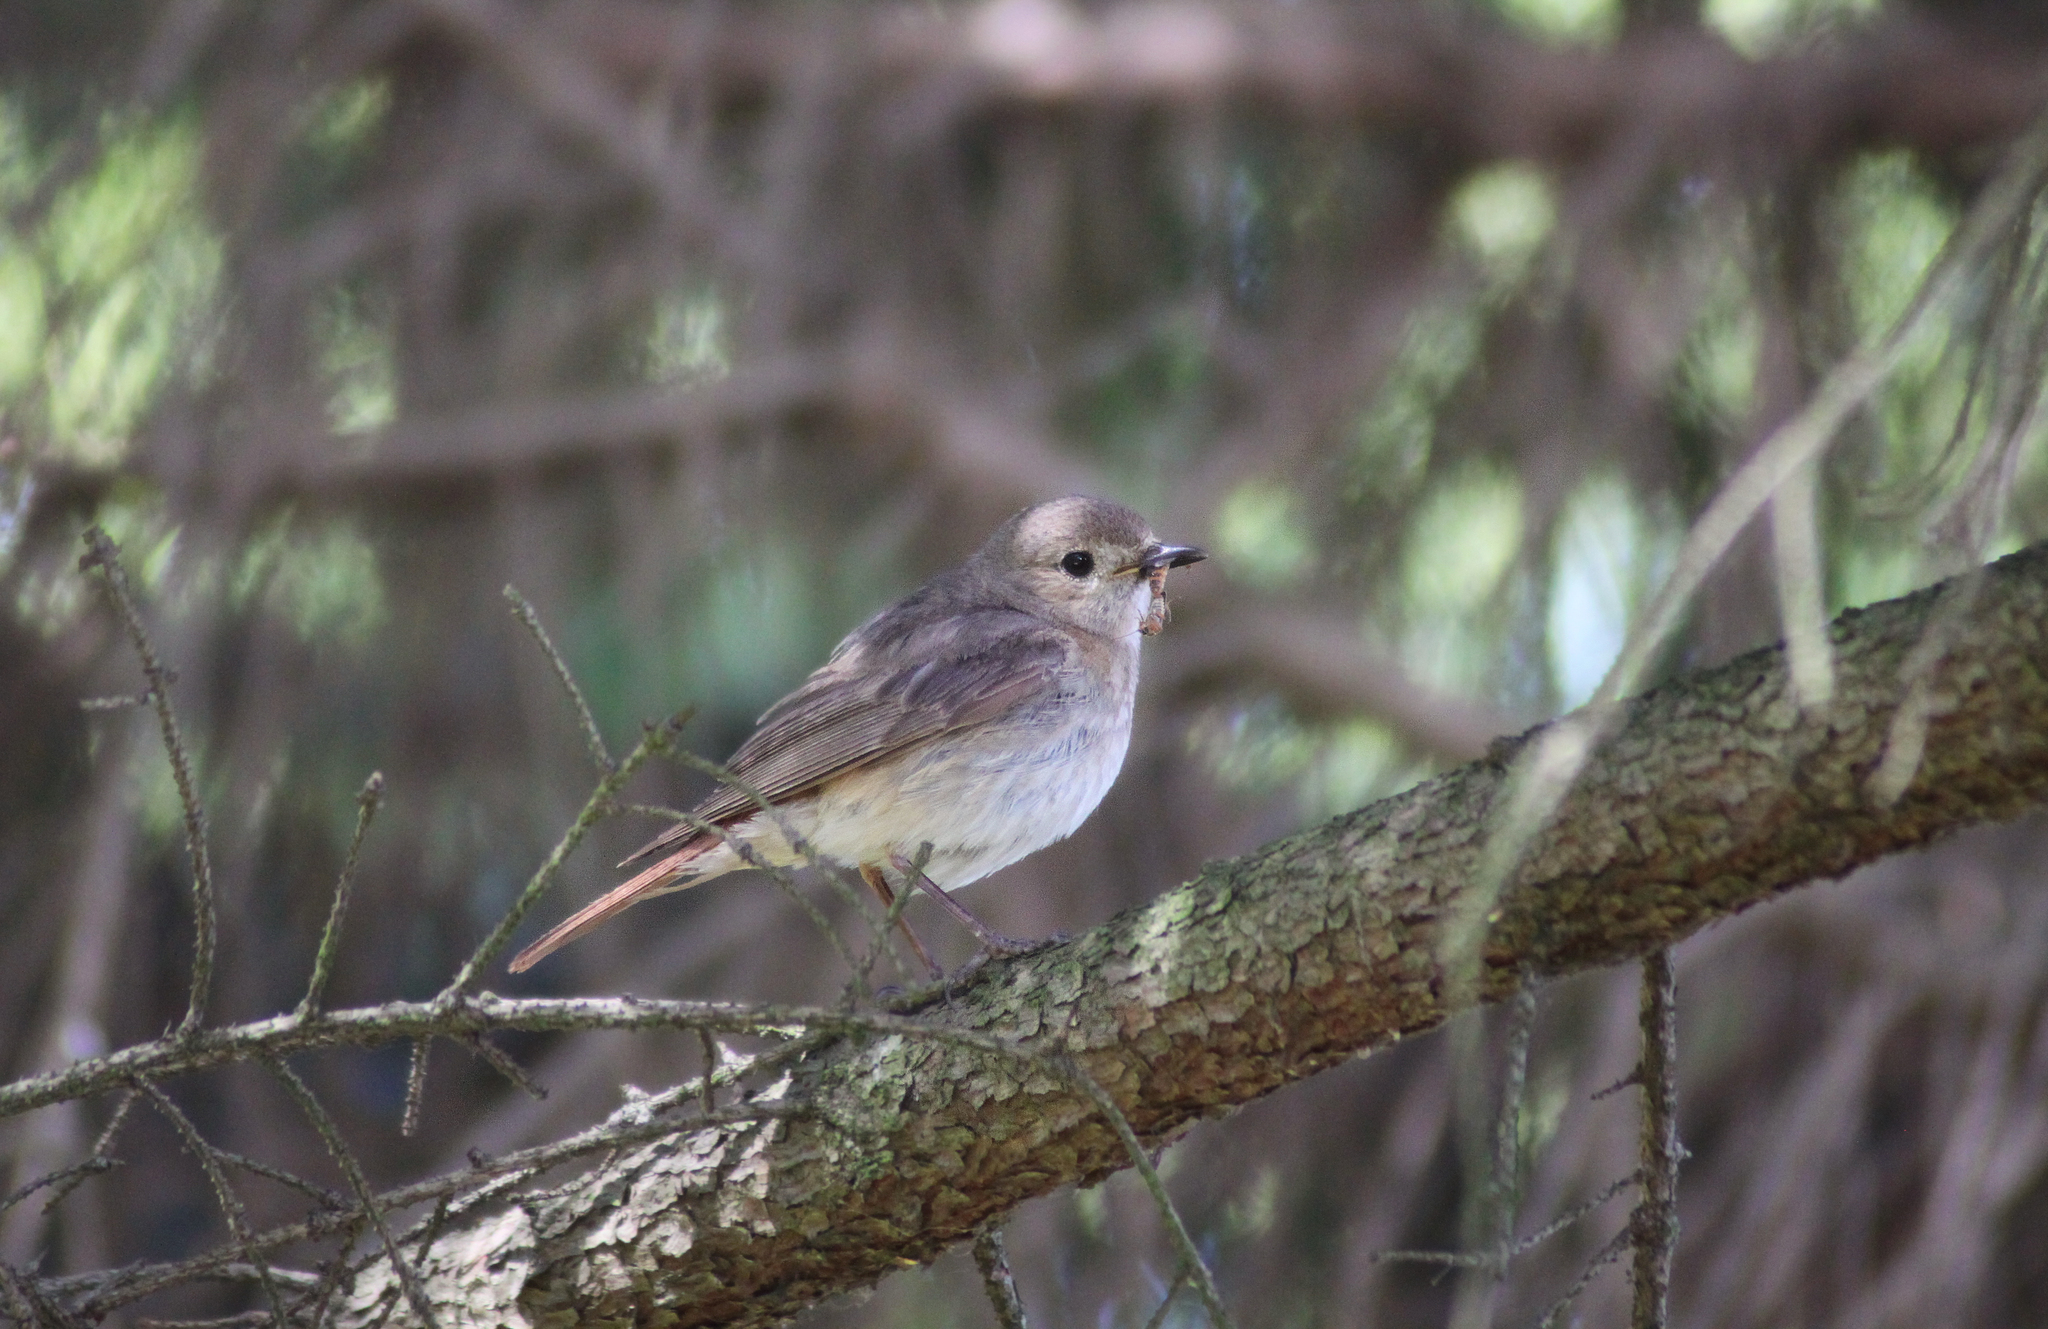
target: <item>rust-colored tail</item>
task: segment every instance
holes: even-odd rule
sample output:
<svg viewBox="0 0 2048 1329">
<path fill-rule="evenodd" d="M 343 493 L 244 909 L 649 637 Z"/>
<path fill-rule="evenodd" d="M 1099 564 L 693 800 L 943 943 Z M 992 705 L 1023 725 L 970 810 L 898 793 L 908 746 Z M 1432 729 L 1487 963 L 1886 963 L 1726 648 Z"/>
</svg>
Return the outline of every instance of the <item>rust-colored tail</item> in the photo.
<svg viewBox="0 0 2048 1329">
<path fill-rule="evenodd" d="M 515 973 L 524 971 L 549 954 L 582 935 L 618 913 L 647 898 L 681 888 L 672 880 L 688 869 L 688 864 L 720 842 L 707 837 L 666 856 L 566 919 L 519 953 L 509 964 L 510 971 Z"/>
</svg>

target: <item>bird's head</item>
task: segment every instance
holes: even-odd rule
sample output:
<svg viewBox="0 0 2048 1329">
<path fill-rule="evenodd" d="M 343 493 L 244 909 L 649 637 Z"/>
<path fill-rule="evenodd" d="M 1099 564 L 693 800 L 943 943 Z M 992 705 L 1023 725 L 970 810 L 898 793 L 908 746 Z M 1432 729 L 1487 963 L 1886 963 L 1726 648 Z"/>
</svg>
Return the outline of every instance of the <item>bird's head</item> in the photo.
<svg viewBox="0 0 2048 1329">
<path fill-rule="evenodd" d="M 973 560 L 980 571 L 999 577 L 1035 611 L 1069 626 L 1109 637 L 1133 635 L 1164 619 L 1154 609 L 1153 600 L 1168 570 L 1202 560 L 1207 555 L 1199 548 L 1162 543 L 1139 514 L 1121 504 L 1077 495 L 1040 503 L 1015 515 L 992 535 Z"/>
</svg>

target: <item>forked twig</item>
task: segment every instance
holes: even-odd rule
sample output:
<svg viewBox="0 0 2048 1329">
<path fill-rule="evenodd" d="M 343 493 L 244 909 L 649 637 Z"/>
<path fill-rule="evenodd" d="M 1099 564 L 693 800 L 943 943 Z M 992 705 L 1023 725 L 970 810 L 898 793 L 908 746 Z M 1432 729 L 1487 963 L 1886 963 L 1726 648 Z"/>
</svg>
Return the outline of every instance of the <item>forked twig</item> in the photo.
<svg viewBox="0 0 2048 1329">
<path fill-rule="evenodd" d="M 86 1163 L 103 1162 L 108 1169 L 119 1165 L 119 1161 L 109 1157 L 109 1152 L 138 1096 L 131 1088 L 121 1096 L 107 1122 L 95 1140 Z M 80 1170 L 70 1177 L 57 1183 L 43 1210 L 44 1214 L 50 1214 L 83 1182 L 101 1168 L 92 1173 L 85 1172 L 82 1164 Z"/>
<path fill-rule="evenodd" d="M 642 737 L 625 759 L 606 772 L 568 830 L 562 836 L 493 929 L 436 999 L 450 1004 L 476 983 L 488 965 L 502 952 L 528 912 L 553 881 L 568 858 L 596 824 L 614 811 L 616 796 L 642 765 L 655 755 L 670 751 L 691 713 L 686 710 L 644 730 Z"/>
<path fill-rule="evenodd" d="M 121 1166 L 119 1160 L 97 1157 L 90 1157 L 84 1161 L 35 1178 L 0 1198 L 0 1214 L 4 1214 L 43 1189 L 56 1187 L 68 1182 L 80 1181 Z M 55 1203 L 54 1199 L 45 1205 L 45 1212 Z"/>
<path fill-rule="evenodd" d="M 1516 1258 L 1579 1222 L 1640 1181 L 1640 1172 L 1635 1172 L 1614 1181 L 1594 1196 L 1571 1208 L 1534 1233 L 1514 1241 L 1504 1252 L 1507 1259 Z M 1490 1268 L 1503 1256 L 1501 1251 L 1466 1252 L 1421 1250 L 1387 1250 L 1374 1253 L 1370 1258 L 1375 1262 L 1395 1262 L 1433 1264 L 1453 1267 Z"/>
<path fill-rule="evenodd" d="M 267 1262 L 251 1251 L 251 1233 L 248 1227 L 246 1211 L 221 1168 L 214 1148 L 206 1141 L 186 1114 L 155 1084 L 143 1080 L 136 1087 L 171 1124 L 204 1171 L 221 1210 L 236 1250 L 248 1253 L 271 1310 L 270 1318 L 278 1329 L 285 1329 L 286 1319 L 280 1290 Z"/>
<path fill-rule="evenodd" d="M 408 1303 L 427 1329 L 438 1329 L 438 1320 L 415 1267 L 392 1235 L 384 1209 L 369 1186 L 358 1162 L 342 1137 L 330 1114 L 295 1072 L 282 1059 L 266 1058 L 263 1065 L 277 1078 L 305 1114 L 346 1179 L 358 1203 L 378 1233 Z"/>
<path fill-rule="evenodd" d="M 1631 1230 L 1625 1225 L 1597 1252 L 1570 1287 L 1549 1307 L 1539 1324 L 1539 1329 L 1555 1329 L 1564 1315 L 1602 1269 L 1618 1260 L 1630 1244 Z"/>
<path fill-rule="evenodd" d="M 1495 1283 L 1504 1278 L 1512 1261 L 1599 1209 L 1625 1189 L 1637 1183 L 1641 1174 L 1636 1172 L 1609 1185 L 1592 1198 L 1572 1208 L 1527 1237 L 1515 1238 L 1523 1163 L 1520 1144 L 1522 1115 L 1525 1104 L 1529 1047 L 1536 1010 L 1536 991 L 1533 976 L 1525 972 L 1510 1005 L 1501 1100 L 1494 1123 L 1486 1194 L 1487 1243 L 1481 1250 L 1451 1251 L 1395 1249 L 1375 1252 L 1372 1261 L 1425 1264 L 1484 1272 Z"/>
<path fill-rule="evenodd" d="M 161 663 L 143 623 L 116 545 L 97 523 L 83 533 L 88 552 L 79 561 L 80 570 L 101 572 L 149 686 L 143 695 L 152 702 L 180 801 L 193 880 L 195 942 L 188 1008 L 179 1030 L 188 1033 L 200 1027 L 209 995 L 216 950 L 217 909 L 203 805 L 199 799 L 191 763 L 167 690 L 175 675 Z"/>
<path fill-rule="evenodd" d="M 17 1269 L 5 1261 L 0 1261 L 0 1291 L 4 1291 L 10 1313 L 20 1325 L 50 1326 L 54 1329 L 76 1329 L 79 1321 L 45 1296 L 40 1280 Z"/>
<path fill-rule="evenodd" d="M 1174 1277 L 1168 1284 L 1156 1309 L 1146 1323 L 1145 1329 L 1162 1329 L 1176 1297 L 1187 1284 L 1189 1275 L 1186 1267 L 1182 1266 L 1177 1271 Z"/>
</svg>

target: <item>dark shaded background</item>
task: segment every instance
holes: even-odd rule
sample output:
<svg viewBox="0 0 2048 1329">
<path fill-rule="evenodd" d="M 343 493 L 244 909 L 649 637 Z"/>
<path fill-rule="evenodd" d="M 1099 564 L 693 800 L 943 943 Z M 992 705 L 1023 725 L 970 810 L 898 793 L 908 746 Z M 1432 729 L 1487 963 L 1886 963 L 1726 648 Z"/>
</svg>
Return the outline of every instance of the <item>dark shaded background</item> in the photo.
<svg viewBox="0 0 2048 1329">
<path fill-rule="evenodd" d="M 0 1048 L 9 1075 L 158 1033 L 183 1011 L 191 926 L 175 796 L 146 714 L 77 706 L 141 686 L 111 614 L 73 565 L 89 519 L 122 541 L 169 663 L 210 811 L 224 926 L 214 1019 L 258 1018 L 298 1000 L 366 774 L 386 775 L 333 1000 L 429 995 L 511 900 L 593 779 L 570 709 L 498 594 L 515 582 L 550 624 L 614 744 L 686 704 L 696 751 L 721 758 L 845 630 L 1033 499 L 1077 490 L 1119 497 L 1217 558 L 1175 579 L 1176 621 L 1149 647 L 1138 739 L 1118 787 L 1080 834 L 968 892 L 969 905 L 1011 934 L 1077 931 L 1307 819 L 1387 793 L 1583 698 L 1713 488 L 1849 348 L 1883 328 L 2048 87 L 2044 23 L 2031 4 L 1541 0 L 1349 5 L 803 5 L 474 0 L 16 0 L 0 10 Z M 1675 1318 L 1697 1325 L 2034 1325 L 2048 1295 L 2048 899 L 2036 881 L 2044 830 L 2028 823 L 1813 890 L 1689 943 L 1680 956 L 1684 1172 Z M 1453 1246 L 1497 1067 L 1497 1019 L 1371 1058 L 1196 1131 L 1161 1166 L 1247 1325 L 1484 1323 L 1484 1296 L 1371 1258 L 1389 1246 Z M 1709 663 L 1781 634 L 1781 602 L 1829 610 L 1898 593 L 2048 532 L 2040 439 L 2040 248 L 2031 218 L 1801 490 L 1727 554 L 1667 667 Z M 307 1063 L 379 1182 L 560 1134 L 698 1065 L 682 1037 L 589 1035 L 512 1046 L 553 1094 L 535 1104 L 481 1066 L 438 1053 L 420 1136 L 399 1136 L 403 1049 Z M 500 990 L 824 1000 L 845 980 L 833 950 L 771 885 L 737 878 L 644 908 Z M 1525 1231 L 1634 1167 L 1633 1097 L 1590 1098 L 1634 1064 L 1636 986 L 1626 972 L 1556 986 L 1543 999 L 1526 1110 Z M 197 1251 L 225 1235 L 206 1181 L 165 1122 L 136 1114 L 116 1173 L 86 1184 L 50 1222 L 25 1205 L 0 1224 L 0 1257 L 70 1271 Z M 1172 1264 L 1140 1187 L 1124 1177 L 1021 1210 L 1008 1238 L 1026 1304 L 1046 1324 L 1142 1325 Z M 233 1070 L 172 1087 L 210 1139 L 334 1185 L 318 1141 L 268 1080 Z M 814 1324 L 975 1324 L 989 1315 L 964 1255 L 812 1316 Z M 1622 1201 L 1525 1257 L 1490 1308 L 1500 1324 L 1531 1323 L 1623 1219 Z M 8 1187 L 84 1155 L 105 1104 L 7 1123 Z M 621 820 L 573 861 L 554 913 L 592 895 L 653 826 Z M 234 1286 L 162 1297 L 150 1315 L 228 1314 L 253 1304 Z M 1586 1324 L 1623 1323 L 1627 1290 L 1609 1273 L 1584 1300 Z M 687 802 L 703 781 L 678 767 L 645 778 L 638 797 Z M 252 1221 L 287 1221 L 304 1201 L 248 1180 Z M 918 903 L 921 930 L 957 962 L 966 941 Z"/>
</svg>

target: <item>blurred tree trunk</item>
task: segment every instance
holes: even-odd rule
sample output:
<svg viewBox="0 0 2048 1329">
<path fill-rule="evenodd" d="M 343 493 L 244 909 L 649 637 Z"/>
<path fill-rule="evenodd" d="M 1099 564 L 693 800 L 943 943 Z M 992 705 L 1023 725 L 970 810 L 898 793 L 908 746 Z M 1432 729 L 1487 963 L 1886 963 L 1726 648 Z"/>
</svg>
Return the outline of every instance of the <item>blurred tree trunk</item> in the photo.
<svg viewBox="0 0 2048 1329">
<path fill-rule="evenodd" d="M 454 1222 L 434 1239 L 421 1268 L 447 1323 L 767 1324 L 939 1253 L 1026 1199 L 1127 1165 L 1116 1134 L 1059 1067 L 1068 1056 L 1111 1093 L 1147 1143 L 1167 1141 L 1196 1122 L 1541 979 L 1637 957 L 1783 891 L 1978 823 L 2013 817 L 2048 796 L 2048 544 L 1916 595 L 1844 615 L 1832 630 L 1839 679 L 1831 702 L 1801 713 L 1779 650 L 1760 651 L 1632 700 L 1492 909 L 1479 981 L 1446 969 L 1448 923 L 1470 908 L 1489 818 L 1523 744 L 1205 872 L 1197 880 L 1070 943 L 992 969 L 930 1017 L 948 1028 L 1020 1040 L 1040 1061 L 938 1039 L 868 1038 L 828 1046 L 758 1093 L 809 1108 L 813 1116 L 689 1131 L 617 1155 L 566 1189 Z M 351 1288 L 347 1323 L 375 1320 L 397 1294 L 388 1268 L 376 1265 Z M 1874 773 L 1919 745 L 1916 773 L 1889 805 L 1870 793 Z"/>
</svg>

